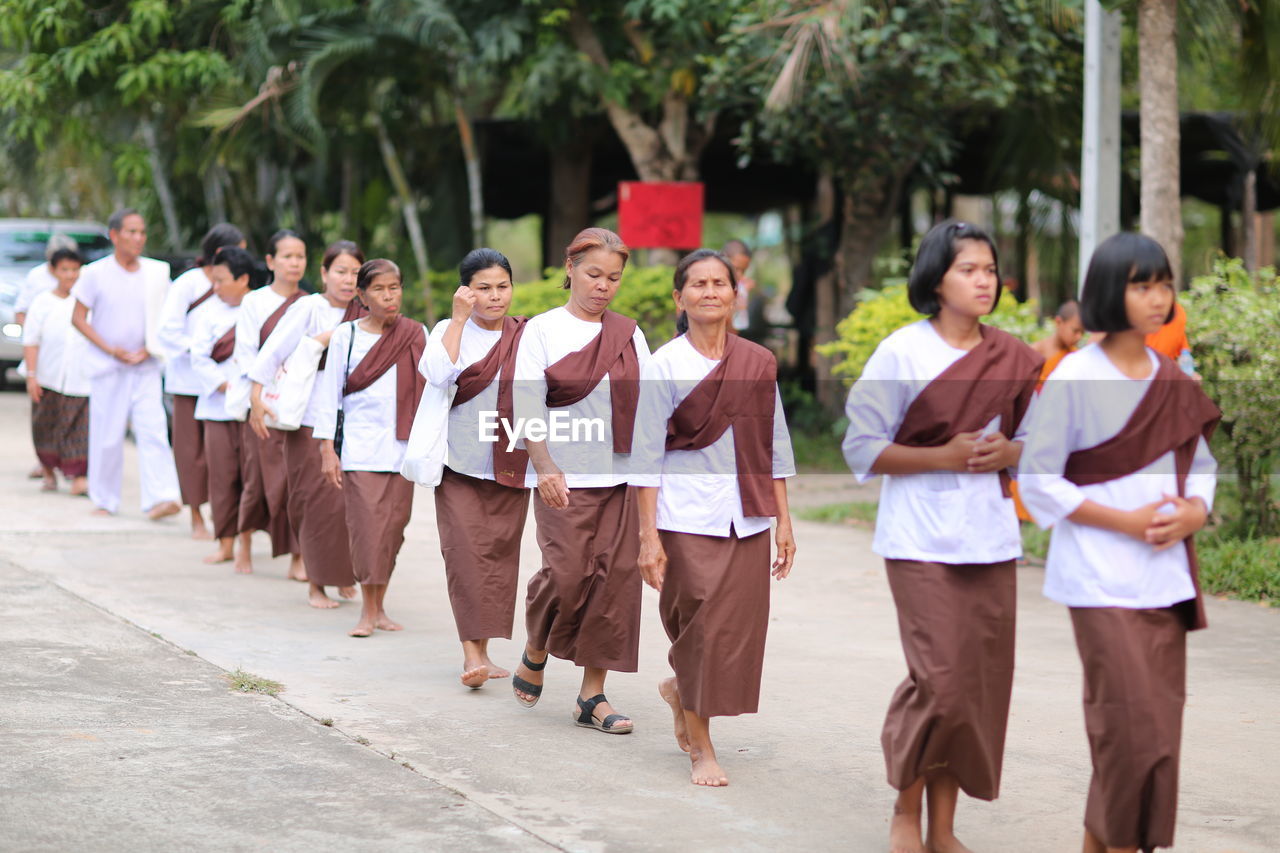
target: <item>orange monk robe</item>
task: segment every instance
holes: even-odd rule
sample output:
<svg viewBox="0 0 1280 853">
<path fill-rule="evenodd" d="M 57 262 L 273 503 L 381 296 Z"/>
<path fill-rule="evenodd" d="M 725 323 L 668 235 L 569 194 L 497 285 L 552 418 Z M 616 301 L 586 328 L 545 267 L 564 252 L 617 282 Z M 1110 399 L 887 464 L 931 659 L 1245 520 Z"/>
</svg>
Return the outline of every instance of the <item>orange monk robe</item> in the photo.
<svg viewBox="0 0 1280 853">
<path fill-rule="evenodd" d="M 1190 345 L 1186 334 L 1187 318 L 1186 311 L 1180 303 L 1175 303 L 1173 319 L 1156 332 L 1146 336 L 1146 345 L 1152 349 L 1176 362 L 1184 349 L 1189 351 Z"/>
<path fill-rule="evenodd" d="M 1053 355 L 1046 358 L 1036 385 L 1036 393 L 1040 391 L 1048 377 L 1070 351 L 1066 350 L 1059 350 Z M 1016 480 L 1011 485 L 1011 491 L 1017 515 L 1020 521 L 1033 522 L 1033 519 L 1021 500 L 1018 490 Z"/>
</svg>

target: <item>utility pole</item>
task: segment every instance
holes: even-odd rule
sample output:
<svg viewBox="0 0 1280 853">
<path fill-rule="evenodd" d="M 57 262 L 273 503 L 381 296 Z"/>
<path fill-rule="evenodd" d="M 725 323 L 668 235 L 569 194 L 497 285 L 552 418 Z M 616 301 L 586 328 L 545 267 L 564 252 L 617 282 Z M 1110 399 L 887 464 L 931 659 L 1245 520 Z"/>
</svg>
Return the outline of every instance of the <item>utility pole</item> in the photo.
<svg viewBox="0 0 1280 853">
<path fill-rule="evenodd" d="M 1106 11 L 1098 0 L 1085 0 L 1085 55 L 1081 197 L 1079 240 L 1078 290 L 1082 288 L 1089 261 L 1098 244 L 1120 229 L 1121 64 L 1120 48 L 1122 17 L 1119 11 Z"/>
</svg>

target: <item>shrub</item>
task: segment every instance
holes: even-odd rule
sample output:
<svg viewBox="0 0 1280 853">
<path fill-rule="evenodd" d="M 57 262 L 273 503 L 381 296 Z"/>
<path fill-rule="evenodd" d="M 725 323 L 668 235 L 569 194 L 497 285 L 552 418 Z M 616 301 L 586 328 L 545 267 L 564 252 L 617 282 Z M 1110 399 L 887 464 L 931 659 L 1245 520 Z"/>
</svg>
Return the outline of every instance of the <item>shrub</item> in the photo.
<svg viewBox="0 0 1280 853">
<path fill-rule="evenodd" d="M 1221 443 L 1228 446 L 1237 481 L 1240 518 L 1226 520 L 1230 531 L 1243 536 L 1269 536 L 1280 532 L 1280 518 L 1273 495 L 1273 473 L 1280 444 L 1280 358 L 1273 335 L 1280 326 L 1280 293 L 1274 268 L 1268 268 L 1250 276 L 1239 259 L 1219 259 L 1210 274 L 1196 278 L 1182 298 L 1188 317 L 1187 331 L 1204 389 L 1222 410 Z"/>
<path fill-rule="evenodd" d="M 843 378 L 849 385 L 856 381 L 879 342 L 896 330 L 920 319 L 921 315 L 910 306 L 905 282 L 897 282 L 878 289 L 865 289 L 858 294 L 858 302 L 853 311 L 837 325 L 837 340 L 816 347 L 821 354 L 839 359 L 832 373 Z M 1020 303 L 1006 290 L 995 310 L 985 321 L 1029 342 L 1045 331 L 1039 317 L 1037 304 L 1032 301 Z"/>
<path fill-rule="evenodd" d="M 1247 600 L 1270 602 L 1274 607 L 1280 600 L 1280 541 L 1258 539 L 1248 540 L 1209 537 L 1198 545 L 1198 551 L 1202 583 L 1207 592 L 1226 595 Z"/>
<path fill-rule="evenodd" d="M 645 267 L 628 267 L 610 308 L 619 313 L 635 319 L 645 334 L 651 351 L 664 344 L 675 335 L 675 311 L 671 296 L 672 291 L 673 269 L 667 266 Z M 517 284 L 511 307 L 511 314 L 533 316 L 564 304 L 569 294 L 562 288 L 564 273 L 562 268 L 549 268 L 542 280 Z"/>
</svg>

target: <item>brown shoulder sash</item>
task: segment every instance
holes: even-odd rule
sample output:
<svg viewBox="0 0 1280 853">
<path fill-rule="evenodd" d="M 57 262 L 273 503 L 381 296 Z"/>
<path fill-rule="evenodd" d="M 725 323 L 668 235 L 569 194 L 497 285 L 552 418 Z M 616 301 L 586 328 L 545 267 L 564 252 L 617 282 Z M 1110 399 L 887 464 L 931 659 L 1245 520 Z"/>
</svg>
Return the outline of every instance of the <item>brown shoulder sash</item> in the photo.
<svg viewBox="0 0 1280 853">
<path fill-rule="evenodd" d="M 425 348 L 425 336 L 422 324 L 400 315 L 389 329 L 385 330 L 378 340 L 348 376 L 343 392 L 344 396 L 368 388 L 393 366 L 397 367 L 396 410 L 396 436 L 398 440 L 408 440 L 414 417 L 425 386 L 425 379 L 416 368 Z M 357 333 L 354 324 L 352 334 Z"/>
<path fill-rule="evenodd" d="M 363 318 L 368 312 L 366 307 L 360 301 L 358 296 L 352 298 L 348 304 L 339 322 L 339 325 Z M 327 364 L 327 358 L 329 351 L 327 345 L 325 349 L 322 353 L 317 367 L 317 371 L 323 371 Z"/>
<path fill-rule="evenodd" d="M 1160 354 L 1157 371 L 1143 397 L 1125 425 L 1115 436 L 1093 447 L 1075 451 L 1067 457 L 1064 478 L 1077 485 L 1090 485 L 1118 479 L 1145 468 L 1170 451 L 1174 453 L 1178 495 L 1185 496 L 1186 481 L 1200 438 L 1209 440 L 1221 417 L 1221 412 L 1196 383 L 1171 360 Z M 1196 591 L 1195 599 L 1178 605 L 1191 630 L 1207 627 L 1207 621 L 1199 581 L 1198 560 L 1192 536 L 1185 540 L 1192 581 Z"/>
<path fill-rule="evenodd" d="M 739 489 L 744 514 L 749 517 L 776 517 L 778 509 L 773 489 L 772 458 L 777 365 L 774 355 L 764 347 L 731 334 L 726 337 L 724 355 L 713 370 L 701 380 L 675 409 L 668 423 L 666 450 L 696 450 L 708 447 L 721 438 L 731 425 L 734 430 L 734 450 Z"/>
<path fill-rule="evenodd" d="M 211 351 L 211 357 L 214 362 L 221 364 L 228 360 L 232 355 L 234 351 L 236 339 L 236 326 L 233 321 L 232 327 L 216 341 Z"/>
<path fill-rule="evenodd" d="M 260 334 L 259 347 L 263 346 L 280 321 L 294 303 L 306 295 L 303 291 L 299 290 L 289 297 L 268 316 L 261 327 Z"/>
<path fill-rule="evenodd" d="M 493 461 L 496 482 L 514 488 L 524 488 L 528 461 L 526 450 L 506 451 L 511 438 L 503 424 L 514 422 L 514 390 L 513 379 L 519 342 L 523 334 L 527 318 L 506 316 L 504 320 L 500 338 L 485 357 L 462 371 L 456 382 L 456 392 L 452 402 L 454 408 L 475 398 L 497 378 L 498 382 L 498 408 L 500 436 L 493 446 Z"/>
<path fill-rule="evenodd" d="M 630 453 L 636 406 L 639 394 L 639 365 L 633 339 L 637 321 L 607 309 L 602 318 L 602 331 L 582 349 L 568 355 L 546 368 L 547 406 L 553 408 L 568 406 L 583 400 L 594 390 L 605 375 L 609 376 L 610 383 L 613 447 L 615 453 Z"/>
<path fill-rule="evenodd" d="M 188 305 L 185 313 L 189 314 L 209 299 L 214 295 L 214 291 L 212 287 L 210 287 L 199 297 Z"/>
<path fill-rule="evenodd" d="M 982 341 L 931 381 L 911 403 L 893 442 L 914 447 L 934 447 L 943 445 L 959 433 L 982 430 L 995 416 L 1000 416 L 1000 432 L 1007 438 L 1014 437 L 1032 399 L 1044 359 L 1027 345 L 1005 332 L 985 324 L 980 326 Z M 1000 480 L 1005 496 L 1010 496 L 1008 472 L 1001 471 Z"/>
</svg>

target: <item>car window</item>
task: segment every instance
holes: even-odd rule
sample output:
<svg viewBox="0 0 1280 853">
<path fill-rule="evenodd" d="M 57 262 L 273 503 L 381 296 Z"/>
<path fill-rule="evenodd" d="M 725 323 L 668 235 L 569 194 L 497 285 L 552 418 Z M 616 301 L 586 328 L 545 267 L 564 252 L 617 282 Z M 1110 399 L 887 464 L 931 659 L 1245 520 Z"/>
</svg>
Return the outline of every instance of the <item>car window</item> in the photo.
<svg viewBox="0 0 1280 853">
<path fill-rule="evenodd" d="M 50 233 L 44 230 L 34 231 L 12 231 L 0 232 L 0 266 L 33 266 L 44 260 L 44 254 Z M 66 232 L 75 240 L 87 261 L 97 260 L 110 252 L 111 246 L 109 239 L 104 235 L 96 233 Z"/>
</svg>

